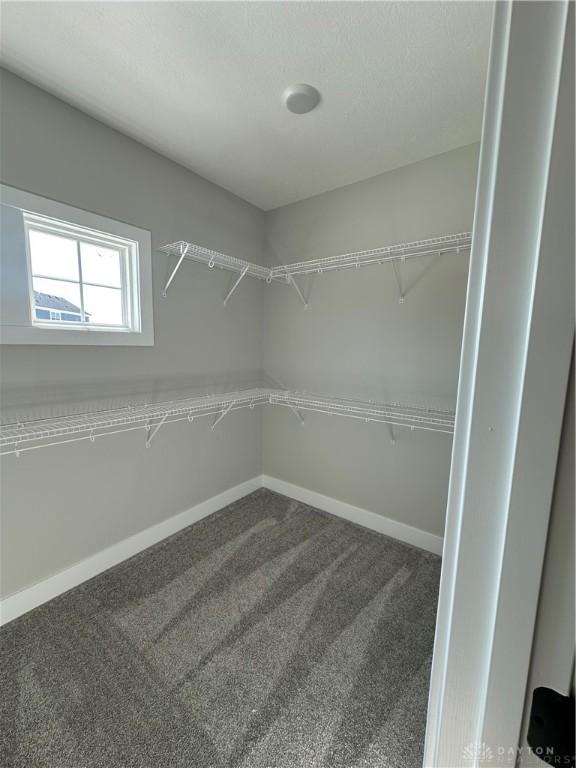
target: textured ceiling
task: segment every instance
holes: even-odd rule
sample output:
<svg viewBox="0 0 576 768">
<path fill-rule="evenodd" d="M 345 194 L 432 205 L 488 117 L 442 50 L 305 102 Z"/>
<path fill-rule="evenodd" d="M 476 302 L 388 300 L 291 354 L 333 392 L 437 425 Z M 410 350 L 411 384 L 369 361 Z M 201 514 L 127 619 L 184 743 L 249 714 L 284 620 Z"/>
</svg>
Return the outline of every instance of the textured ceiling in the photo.
<svg viewBox="0 0 576 768">
<path fill-rule="evenodd" d="M 492 4 L 484 2 L 286 2 L 11 2 L 2 4 L 2 62 L 8 68 L 90 114 L 266 210 L 368 177 L 479 140 Z M 287 85 L 310 82 L 322 92 L 322 102 L 314 112 L 299 116 L 287 112 L 280 97 Z"/>
</svg>

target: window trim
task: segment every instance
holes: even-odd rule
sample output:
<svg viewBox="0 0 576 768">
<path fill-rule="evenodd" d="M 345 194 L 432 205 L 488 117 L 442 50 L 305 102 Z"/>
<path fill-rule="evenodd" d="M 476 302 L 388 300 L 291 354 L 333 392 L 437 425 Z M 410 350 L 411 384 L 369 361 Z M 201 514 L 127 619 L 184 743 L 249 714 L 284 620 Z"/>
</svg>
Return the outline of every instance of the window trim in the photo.
<svg viewBox="0 0 576 768">
<path fill-rule="evenodd" d="M 97 238 L 95 230 L 54 219 L 23 211 L 24 226 L 29 284 L 29 311 L 32 325 L 36 327 L 53 328 L 57 327 L 73 330 L 88 330 L 102 332 L 131 333 L 140 331 L 141 323 L 138 295 L 139 282 L 136 264 L 138 257 L 138 242 L 106 233 L 99 233 Z M 35 319 L 34 277 L 41 277 L 79 286 L 81 300 L 80 315 L 86 315 L 83 298 L 83 286 L 103 287 L 121 291 L 122 303 L 122 317 L 123 321 L 121 325 L 96 323 L 84 324 L 80 322 L 62 320 L 59 326 L 54 320 L 44 321 Z M 30 231 L 45 232 L 64 237 L 68 237 L 76 243 L 79 276 L 78 280 L 36 274 L 33 270 L 30 237 Z M 121 260 L 120 277 L 120 286 L 115 286 L 83 280 L 80 244 L 84 242 L 103 245 L 119 251 Z"/>
<path fill-rule="evenodd" d="M 18 293 L 27 295 L 29 304 L 26 308 L 27 322 L 22 318 L 2 318 L 0 344 L 31 344 L 125 346 L 154 346 L 153 319 L 151 237 L 149 231 L 4 185 L 0 185 L 0 204 L 17 209 L 22 213 L 22 244 L 18 243 L 18 254 L 13 254 L 12 270 L 6 270 L 24 283 L 19 286 Z M 75 240 L 83 229 L 82 240 L 109 243 L 114 247 L 125 247 L 135 243 L 125 261 L 122 272 L 131 271 L 122 275 L 123 305 L 128 301 L 131 307 L 123 306 L 123 315 L 128 322 L 132 317 L 132 324 L 125 327 L 75 323 L 71 321 L 44 321 L 35 319 L 32 271 L 28 234 L 30 229 L 49 231 L 51 222 L 54 222 L 53 232 L 64 235 L 67 227 Z M 101 239 L 94 237 L 94 232 L 102 235 Z"/>
</svg>

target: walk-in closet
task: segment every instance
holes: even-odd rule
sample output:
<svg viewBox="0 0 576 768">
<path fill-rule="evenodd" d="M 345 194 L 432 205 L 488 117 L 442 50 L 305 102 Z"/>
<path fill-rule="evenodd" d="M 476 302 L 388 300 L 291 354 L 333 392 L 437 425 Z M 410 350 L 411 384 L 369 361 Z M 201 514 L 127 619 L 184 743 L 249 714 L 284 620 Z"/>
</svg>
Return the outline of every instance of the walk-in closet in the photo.
<svg viewBox="0 0 576 768">
<path fill-rule="evenodd" d="M 565 532 L 568 482 L 556 473 L 556 457 L 570 454 L 564 403 L 570 363 L 570 245 L 550 242 L 550 260 L 529 259 L 535 237 L 520 222 L 543 221 L 539 249 L 553 231 L 568 238 L 570 212 L 555 203 L 554 189 L 567 189 L 567 132 L 571 3 L 413 2 L 2 2 L 1 56 L 1 494 L 0 764 L 14 768 L 450 768 L 506 763 L 498 745 L 512 735 L 515 758 L 535 767 L 538 743 L 528 674 L 536 681 L 539 657 L 531 653 L 543 563 L 556 560 L 568 534 L 547 537 L 548 516 Z M 515 707 L 490 694 L 504 611 L 504 581 L 513 560 L 513 507 L 515 485 L 533 474 L 519 469 L 521 424 L 538 406 L 515 406 L 504 390 L 523 371 L 522 398 L 531 393 L 528 349 L 554 334 L 547 370 L 559 372 L 540 411 L 543 459 L 526 454 L 527 467 L 539 467 L 538 493 L 521 492 L 547 515 L 518 534 L 525 546 L 522 604 L 526 645 L 516 639 L 518 673 L 507 689 Z M 564 276 L 554 312 L 537 313 L 541 262 Z M 522 81 L 524 67 L 535 90 L 531 106 Z M 522 141 L 509 126 L 513 117 L 525 126 Z M 507 466 L 508 492 L 495 475 Z"/>
</svg>

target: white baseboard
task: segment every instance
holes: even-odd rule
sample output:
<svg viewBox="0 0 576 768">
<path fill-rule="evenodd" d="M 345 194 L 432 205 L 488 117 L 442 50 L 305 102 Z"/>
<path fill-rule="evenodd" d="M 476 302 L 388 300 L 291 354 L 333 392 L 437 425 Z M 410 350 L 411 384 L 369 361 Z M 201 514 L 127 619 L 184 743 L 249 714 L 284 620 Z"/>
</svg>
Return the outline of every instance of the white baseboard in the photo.
<svg viewBox="0 0 576 768">
<path fill-rule="evenodd" d="M 259 488 L 264 487 L 365 527 L 434 553 L 441 554 L 443 541 L 441 537 L 375 513 L 273 477 L 263 475 L 251 479 L 200 503 L 189 509 L 113 545 L 32 586 L 0 600 L 0 626 L 7 623 L 88 580 L 209 515 L 236 501 Z"/>
<path fill-rule="evenodd" d="M 352 505 L 273 477 L 262 475 L 262 482 L 263 487 L 295 499 L 304 503 L 345 519 L 362 526 L 439 555 L 442 555 L 443 538 L 433 534 L 373 512 Z"/>
<path fill-rule="evenodd" d="M 113 545 L 32 586 L 11 595 L 0 601 L 0 625 L 5 624 L 46 602 L 129 558 L 207 516 L 238 500 L 262 486 L 259 476 L 235 486 L 200 503 L 189 509 Z"/>
</svg>

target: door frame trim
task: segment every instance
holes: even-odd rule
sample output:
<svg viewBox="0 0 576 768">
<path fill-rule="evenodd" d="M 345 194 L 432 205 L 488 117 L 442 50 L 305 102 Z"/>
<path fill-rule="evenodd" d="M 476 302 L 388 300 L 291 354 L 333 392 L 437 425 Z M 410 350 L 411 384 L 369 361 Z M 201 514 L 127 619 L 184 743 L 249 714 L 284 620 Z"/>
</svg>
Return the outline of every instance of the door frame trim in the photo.
<svg viewBox="0 0 576 768">
<path fill-rule="evenodd" d="M 462 352 L 437 625 L 430 690 L 424 764 L 432 768 L 516 764 L 510 753 L 518 748 L 523 707 L 574 335 L 574 221 L 573 94 L 569 92 L 573 40 L 567 32 L 569 2 L 500 2 L 495 5 Z"/>
</svg>

